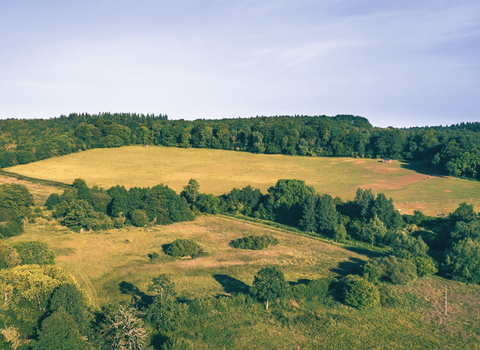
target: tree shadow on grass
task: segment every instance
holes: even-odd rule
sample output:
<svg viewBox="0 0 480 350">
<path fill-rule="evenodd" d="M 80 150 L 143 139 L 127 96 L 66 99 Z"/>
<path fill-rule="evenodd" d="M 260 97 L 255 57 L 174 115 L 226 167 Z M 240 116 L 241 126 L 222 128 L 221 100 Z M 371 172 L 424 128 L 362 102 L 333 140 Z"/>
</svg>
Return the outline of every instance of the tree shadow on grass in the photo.
<svg viewBox="0 0 480 350">
<path fill-rule="evenodd" d="M 346 250 L 354 252 L 358 254 L 363 255 L 369 258 L 371 258 L 385 256 L 385 254 L 373 251 L 365 248 L 350 246 L 344 246 L 346 247 L 342 247 Z"/>
<path fill-rule="evenodd" d="M 249 286 L 243 282 L 230 276 L 223 274 L 214 274 L 212 277 L 219 283 L 221 284 L 223 288 L 225 293 L 232 294 L 236 294 L 243 293 L 245 294 L 249 292 Z"/>
<path fill-rule="evenodd" d="M 169 248 L 171 245 L 171 243 L 166 243 L 168 244 L 164 244 L 160 247 L 162 247 L 162 250 L 164 254 L 167 254 L 167 252 Z"/>
<path fill-rule="evenodd" d="M 348 275 L 355 274 L 359 275 L 362 271 L 362 267 L 364 266 L 365 262 L 365 261 L 357 258 L 353 258 L 351 257 L 348 261 L 344 261 L 339 263 L 338 267 L 330 270 L 335 273 L 340 277 L 344 277 Z"/>
<path fill-rule="evenodd" d="M 145 308 L 149 306 L 153 301 L 153 297 L 146 294 L 133 284 L 125 281 L 123 281 L 119 283 L 119 289 L 122 294 L 126 294 L 131 296 L 133 300 L 134 303 L 140 308 Z"/>
<path fill-rule="evenodd" d="M 307 285 L 312 281 L 309 279 L 298 279 L 295 283 L 294 281 L 290 281 L 287 283 L 291 286 L 300 285 L 300 284 Z"/>
</svg>

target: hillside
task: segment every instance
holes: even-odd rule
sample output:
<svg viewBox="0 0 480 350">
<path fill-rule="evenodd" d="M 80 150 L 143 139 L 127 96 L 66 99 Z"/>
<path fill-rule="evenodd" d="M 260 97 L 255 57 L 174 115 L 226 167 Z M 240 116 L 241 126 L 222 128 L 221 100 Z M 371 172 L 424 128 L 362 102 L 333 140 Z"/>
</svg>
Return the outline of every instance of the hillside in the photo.
<svg viewBox="0 0 480 350">
<path fill-rule="evenodd" d="M 320 193 L 326 193 L 344 200 L 352 200 L 358 187 L 384 193 L 388 197 L 392 197 L 397 208 L 404 213 L 411 213 L 415 210 L 420 210 L 431 216 L 453 212 L 463 200 L 480 208 L 480 182 L 473 181 L 424 172 L 417 162 L 406 162 L 394 161 L 385 164 L 378 159 L 331 158 L 296 157 L 281 155 L 271 155 L 219 150 L 151 146 L 147 148 L 138 145 L 118 148 L 95 149 L 4 169 L 12 172 L 27 176 L 70 184 L 76 178 L 85 179 L 88 185 L 108 188 L 118 184 L 127 187 L 149 187 L 162 183 L 167 185 L 179 193 L 192 177 L 199 181 L 201 192 L 218 195 L 228 192 L 234 187 L 239 188 L 249 185 L 260 189 L 263 193 L 279 179 L 285 178 L 305 180 L 307 185 L 311 185 Z"/>
<path fill-rule="evenodd" d="M 152 301 L 147 287 L 152 278 L 164 273 L 171 277 L 182 301 L 188 306 L 182 317 L 176 333 L 194 349 L 293 349 L 340 349 L 350 348 L 361 349 L 438 348 L 475 349 L 479 340 L 478 324 L 480 315 L 479 287 L 433 277 L 424 277 L 406 286 L 386 284 L 382 286 L 382 306 L 363 311 L 348 307 L 330 298 L 325 299 L 298 297 L 272 305 L 270 311 L 265 311 L 264 306 L 245 297 L 254 275 L 262 266 L 271 265 L 280 267 L 290 285 L 306 283 L 310 280 L 327 276 L 340 278 L 348 274 L 357 272 L 362 263 L 376 253 L 349 246 L 341 246 L 228 218 L 202 216 L 195 221 L 145 229 L 114 230 L 101 233 L 67 234 L 64 228 L 48 223 L 27 226 L 25 234 L 12 240 L 37 240 L 49 243 L 57 255 L 57 265 L 72 273 L 91 297 L 97 307 L 122 301 L 132 301 L 139 306 Z M 194 239 L 211 254 L 207 258 L 176 260 L 162 253 L 161 246 L 179 237 Z M 261 251 L 237 250 L 227 245 L 230 240 L 249 235 L 270 233 L 280 240 L 280 245 Z M 446 286 L 449 294 L 449 318 L 444 317 L 444 291 Z M 160 253 L 158 261 L 150 261 L 148 255 L 154 252 Z"/>
</svg>

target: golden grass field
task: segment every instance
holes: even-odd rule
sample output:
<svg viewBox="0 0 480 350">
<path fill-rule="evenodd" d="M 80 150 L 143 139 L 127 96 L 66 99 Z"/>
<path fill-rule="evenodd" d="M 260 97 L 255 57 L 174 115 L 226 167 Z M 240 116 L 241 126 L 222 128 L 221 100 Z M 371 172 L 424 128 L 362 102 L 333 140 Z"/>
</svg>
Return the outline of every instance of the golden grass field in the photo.
<svg viewBox="0 0 480 350">
<path fill-rule="evenodd" d="M 191 178 L 198 179 L 201 192 L 219 195 L 229 191 L 234 187 L 241 188 L 248 185 L 261 189 L 263 193 L 279 179 L 300 179 L 312 186 L 320 193 L 325 193 L 348 200 L 353 198 L 358 187 L 384 193 L 394 199 L 397 208 L 404 213 L 411 213 L 418 208 L 428 215 L 447 214 L 455 209 L 463 201 L 475 205 L 476 209 L 480 208 L 480 182 L 421 173 L 416 163 L 399 162 L 383 163 L 377 159 L 327 158 L 298 157 L 279 155 L 269 155 L 220 150 L 151 146 L 147 148 L 138 145 L 118 148 L 104 149 L 95 149 L 9 168 L 5 170 L 26 176 L 71 184 L 75 178 L 85 179 L 88 185 L 108 188 L 118 184 L 127 187 L 150 187 L 160 183 L 166 184 L 179 193 Z"/>
<path fill-rule="evenodd" d="M 54 221 L 49 222 L 45 220 L 34 225 L 27 225 L 25 233 L 9 240 L 36 240 L 46 242 L 56 254 L 56 265 L 63 268 L 74 275 L 83 288 L 88 291 L 97 305 L 130 298 L 120 293 L 119 284 L 123 281 L 131 283 L 145 292 L 152 278 L 164 273 L 172 277 L 177 286 L 178 291 L 185 297 L 205 297 L 223 293 L 222 285 L 212 276 L 225 274 L 250 285 L 256 272 L 262 267 L 270 265 L 280 266 L 288 281 L 319 278 L 334 274 L 329 269 L 338 266 L 339 262 L 363 256 L 335 245 L 299 235 L 290 234 L 259 225 L 228 218 L 209 216 L 201 216 L 193 222 L 177 223 L 172 225 L 104 231 L 100 233 L 74 233 L 59 225 Z M 170 243 L 178 238 L 194 239 L 210 256 L 194 259 L 177 260 L 162 253 L 162 245 Z M 229 246 L 229 241 L 250 235 L 261 235 L 265 233 L 272 234 L 280 241 L 279 245 L 259 251 L 236 249 Z M 161 257 L 153 263 L 147 255 L 156 251 Z"/>
</svg>

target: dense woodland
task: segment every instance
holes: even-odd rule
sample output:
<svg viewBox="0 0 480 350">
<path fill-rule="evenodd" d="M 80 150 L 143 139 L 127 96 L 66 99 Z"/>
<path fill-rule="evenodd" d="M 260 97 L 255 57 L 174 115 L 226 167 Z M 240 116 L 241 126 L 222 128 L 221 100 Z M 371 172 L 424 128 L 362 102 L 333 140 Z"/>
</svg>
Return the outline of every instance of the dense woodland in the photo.
<svg viewBox="0 0 480 350">
<path fill-rule="evenodd" d="M 256 153 L 315 156 L 385 158 L 422 161 L 424 166 L 451 175 L 480 179 L 480 174 L 476 168 L 480 160 L 480 123 L 463 123 L 447 126 L 400 128 L 375 128 L 363 117 L 349 115 L 325 116 L 284 116 L 192 121 L 178 120 L 168 120 L 166 115 L 148 115 L 103 113 L 97 115 L 77 114 L 44 120 L 40 119 L 9 119 L 0 121 L 0 164 L 2 168 L 63 155 L 82 150 L 140 144 L 232 150 Z"/>
<path fill-rule="evenodd" d="M 464 203 L 447 217 L 430 218 L 418 211 L 413 215 L 401 215 L 395 210 L 391 199 L 387 199 L 382 193 L 375 195 L 369 190 L 358 190 L 354 200 L 345 202 L 326 194 L 318 194 L 302 180 L 280 180 L 264 194 L 249 186 L 218 196 L 201 193 L 197 180 L 191 179 L 180 195 L 163 185 L 147 188 L 125 188 L 118 186 L 108 189 L 88 188 L 83 180 L 77 179 L 62 195 L 52 194 L 43 208 L 33 207 L 33 198 L 23 185 L 7 184 L 0 186 L 0 205 L 2 236 L 0 242 L 0 289 L 3 297 L 0 303 L 0 347 L 17 349 L 146 349 L 150 346 L 159 349 L 192 349 L 191 329 L 199 326 L 199 317 L 208 318 L 216 313 L 257 312 L 280 300 L 276 310 L 281 314 L 281 300 L 310 300 L 311 304 L 340 303 L 361 309 L 394 303 L 395 297 L 388 293 L 388 285 L 405 285 L 420 277 L 437 274 L 446 278 L 480 285 L 480 218 L 471 206 Z M 358 273 L 340 279 L 324 278 L 289 286 L 279 268 L 266 267 L 258 271 L 252 286 L 233 296 L 206 300 L 184 300 L 177 298 L 175 288 L 168 276 L 160 275 L 152 280 L 147 294 L 137 293 L 130 304 L 104 306 L 101 310 L 92 307 L 87 296 L 68 273 L 56 267 L 54 255 L 45 243 L 32 241 L 9 242 L 8 237 L 21 234 L 24 221 L 35 222 L 36 217 L 55 219 L 72 230 L 90 232 L 133 226 L 141 227 L 190 220 L 204 213 L 250 217 L 253 221 L 277 223 L 297 228 L 309 235 L 351 244 L 362 242 L 372 247 L 390 247 L 365 264 Z M 165 254 L 198 258 L 208 255 L 194 241 L 179 239 L 165 247 Z M 249 237 L 230 242 L 232 247 L 247 249 L 263 249 L 279 241 L 269 236 Z"/>
</svg>

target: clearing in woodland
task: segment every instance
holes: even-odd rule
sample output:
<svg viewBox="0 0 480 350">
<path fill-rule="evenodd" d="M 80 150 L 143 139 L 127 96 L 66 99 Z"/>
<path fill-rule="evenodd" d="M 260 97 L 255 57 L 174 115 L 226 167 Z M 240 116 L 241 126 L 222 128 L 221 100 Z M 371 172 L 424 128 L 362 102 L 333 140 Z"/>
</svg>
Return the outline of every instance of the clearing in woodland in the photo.
<svg viewBox="0 0 480 350">
<path fill-rule="evenodd" d="M 480 206 L 480 182 L 475 181 L 424 173 L 418 163 L 395 161 L 384 163 L 378 159 L 332 158 L 320 158 L 278 155 L 255 154 L 231 151 L 191 148 L 187 149 L 156 146 L 145 148 L 138 145 L 118 148 L 95 149 L 5 169 L 25 176 L 71 184 L 75 178 L 83 178 L 90 187 L 95 185 L 106 188 L 118 185 L 128 187 L 151 187 L 160 183 L 167 185 L 179 193 L 192 177 L 200 182 L 200 192 L 218 195 L 228 192 L 234 187 L 239 188 L 249 185 L 260 189 L 263 193 L 279 179 L 299 179 L 314 187 L 320 193 L 326 193 L 344 200 L 353 199 L 357 188 L 372 189 L 374 193 L 382 192 L 388 197 L 392 197 L 397 208 L 403 213 L 411 213 L 415 210 L 421 210 L 428 215 L 447 214 L 456 209 L 462 201 L 475 205 L 476 211 Z"/>
</svg>

